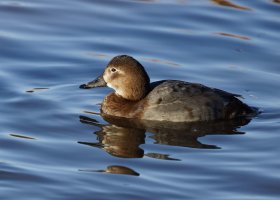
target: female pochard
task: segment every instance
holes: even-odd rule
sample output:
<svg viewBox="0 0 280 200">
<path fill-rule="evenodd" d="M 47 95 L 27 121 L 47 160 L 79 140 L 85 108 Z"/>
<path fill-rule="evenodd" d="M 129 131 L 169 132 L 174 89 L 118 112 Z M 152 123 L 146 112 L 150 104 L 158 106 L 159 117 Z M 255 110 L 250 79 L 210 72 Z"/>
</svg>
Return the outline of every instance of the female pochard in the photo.
<svg viewBox="0 0 280 200">
<path fill-rule="evenodd" d="M 217 89 L 208 87 L 201 84 L 187 82 L 176 80 L 167 80 L 151 83 L 148 75 L 144 68 L 138 61 L 131 57 L 126 55 L 121 55 L 113 58 L 106 67 L 102 75 L 93 81 L 86 84 L 81 85 L 80 88 L 90 88 L 108 86 L 116 91 L 111 93 L 105 97 L 101 107 L 101 113 L 105 115 L 128 118 L 158 121 L 187 122 L 204 121 L 223 119 L 232 119 L 249 115 L 255 112 L 254 109 L 248 106 L 235 97 L 240 96 Z"/>
</svg>

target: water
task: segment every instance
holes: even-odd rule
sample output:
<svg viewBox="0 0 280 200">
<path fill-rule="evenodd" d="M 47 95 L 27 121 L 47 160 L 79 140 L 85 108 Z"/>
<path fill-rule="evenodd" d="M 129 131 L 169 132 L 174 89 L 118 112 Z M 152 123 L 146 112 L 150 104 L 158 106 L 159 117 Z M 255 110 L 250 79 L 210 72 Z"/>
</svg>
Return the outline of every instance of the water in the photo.
<svg viewBox="0 0 280 200">
<path fill-rule="evenodd" d="M 198 1 L 171 0 L 145 1 L 128 1 L 113 0 L 99 1 L 81 0 L 39 1 L 1 0 L 0 5 L 0 113 L 0 195 L 1 199 L 185 199 L 279 199 L 280 193 L 279 152 L 280 109 L 279 92 L 280 79 L 279 22 L 280 4 L 277 0 L 233 1 L 204 0 Z M 120 128 L 109 124 L 99 116 L 91 113 L 99 112 L 99 104 L 110 89 L 80 90 L 79 85 L 96 77 L 112 57 L 121 54 L 128 54 L 134 56 L 146 67 L 152 81 L 164 79 L 177 79 L 201 83 L 243 95 L 245 103 L 260 108 L 262 114 L 246 123 L 225 125 L 207 125 L 192 127 L 182 132 L 163 129 L 150 129 Z"/>
</svg>

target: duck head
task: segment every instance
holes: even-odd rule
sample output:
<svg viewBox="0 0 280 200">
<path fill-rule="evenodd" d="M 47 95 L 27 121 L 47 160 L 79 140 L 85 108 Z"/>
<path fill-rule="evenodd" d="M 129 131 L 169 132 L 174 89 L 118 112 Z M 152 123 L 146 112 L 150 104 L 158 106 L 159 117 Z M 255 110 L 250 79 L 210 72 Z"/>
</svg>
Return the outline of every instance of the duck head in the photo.
<svg viewBox="0 0 280 200">
<path fill-rule="evenodd" d="M 102 75 L 98 77 L 94 80 L 86 84 L 81 85 L 80 88 L 87 89 L 91 88 L 107 86 L 115 90 L 115 93 L 125 99 L 134 101 L 138 101 L 146 96 L 150 89 L 150 80 L 148 75 L 144 68 L 137 60 L 130 56 L 126 55 L 121 55 L 115 57 L 109 62 Z"/>
</svg>

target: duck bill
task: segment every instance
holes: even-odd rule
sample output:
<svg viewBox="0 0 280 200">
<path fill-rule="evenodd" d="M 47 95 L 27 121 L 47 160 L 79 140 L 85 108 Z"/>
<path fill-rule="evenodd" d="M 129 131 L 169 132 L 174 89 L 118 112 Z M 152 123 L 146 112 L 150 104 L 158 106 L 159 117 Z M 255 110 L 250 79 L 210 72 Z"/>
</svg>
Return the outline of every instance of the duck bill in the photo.
<svg viewBox="0 0 280 200">
<path fill-rule="evenodd" d="M 103 87 L 107 86 L 107 84 L 103 78 L 103 75 L 100 75 L 100 76 L 96 78 L 96 79 L 92 81 L 87 83 L 88 84 L 84 84 L 80 85 L 80 88 L 85 89 L 87 89 L 99 87 Z"/>
</svg>

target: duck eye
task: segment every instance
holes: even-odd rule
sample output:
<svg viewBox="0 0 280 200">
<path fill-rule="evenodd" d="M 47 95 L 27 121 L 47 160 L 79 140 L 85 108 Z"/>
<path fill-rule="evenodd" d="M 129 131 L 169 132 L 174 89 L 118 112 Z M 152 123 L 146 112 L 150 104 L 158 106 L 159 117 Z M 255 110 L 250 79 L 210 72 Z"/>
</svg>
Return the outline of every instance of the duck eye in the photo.
<svg viewBox="0 0 280 200">
<path fill-rule="evenodd" d="M 117 70 L 115 68 L 111 68 L 111 72 L 116 72 Z"/>
</svg>

